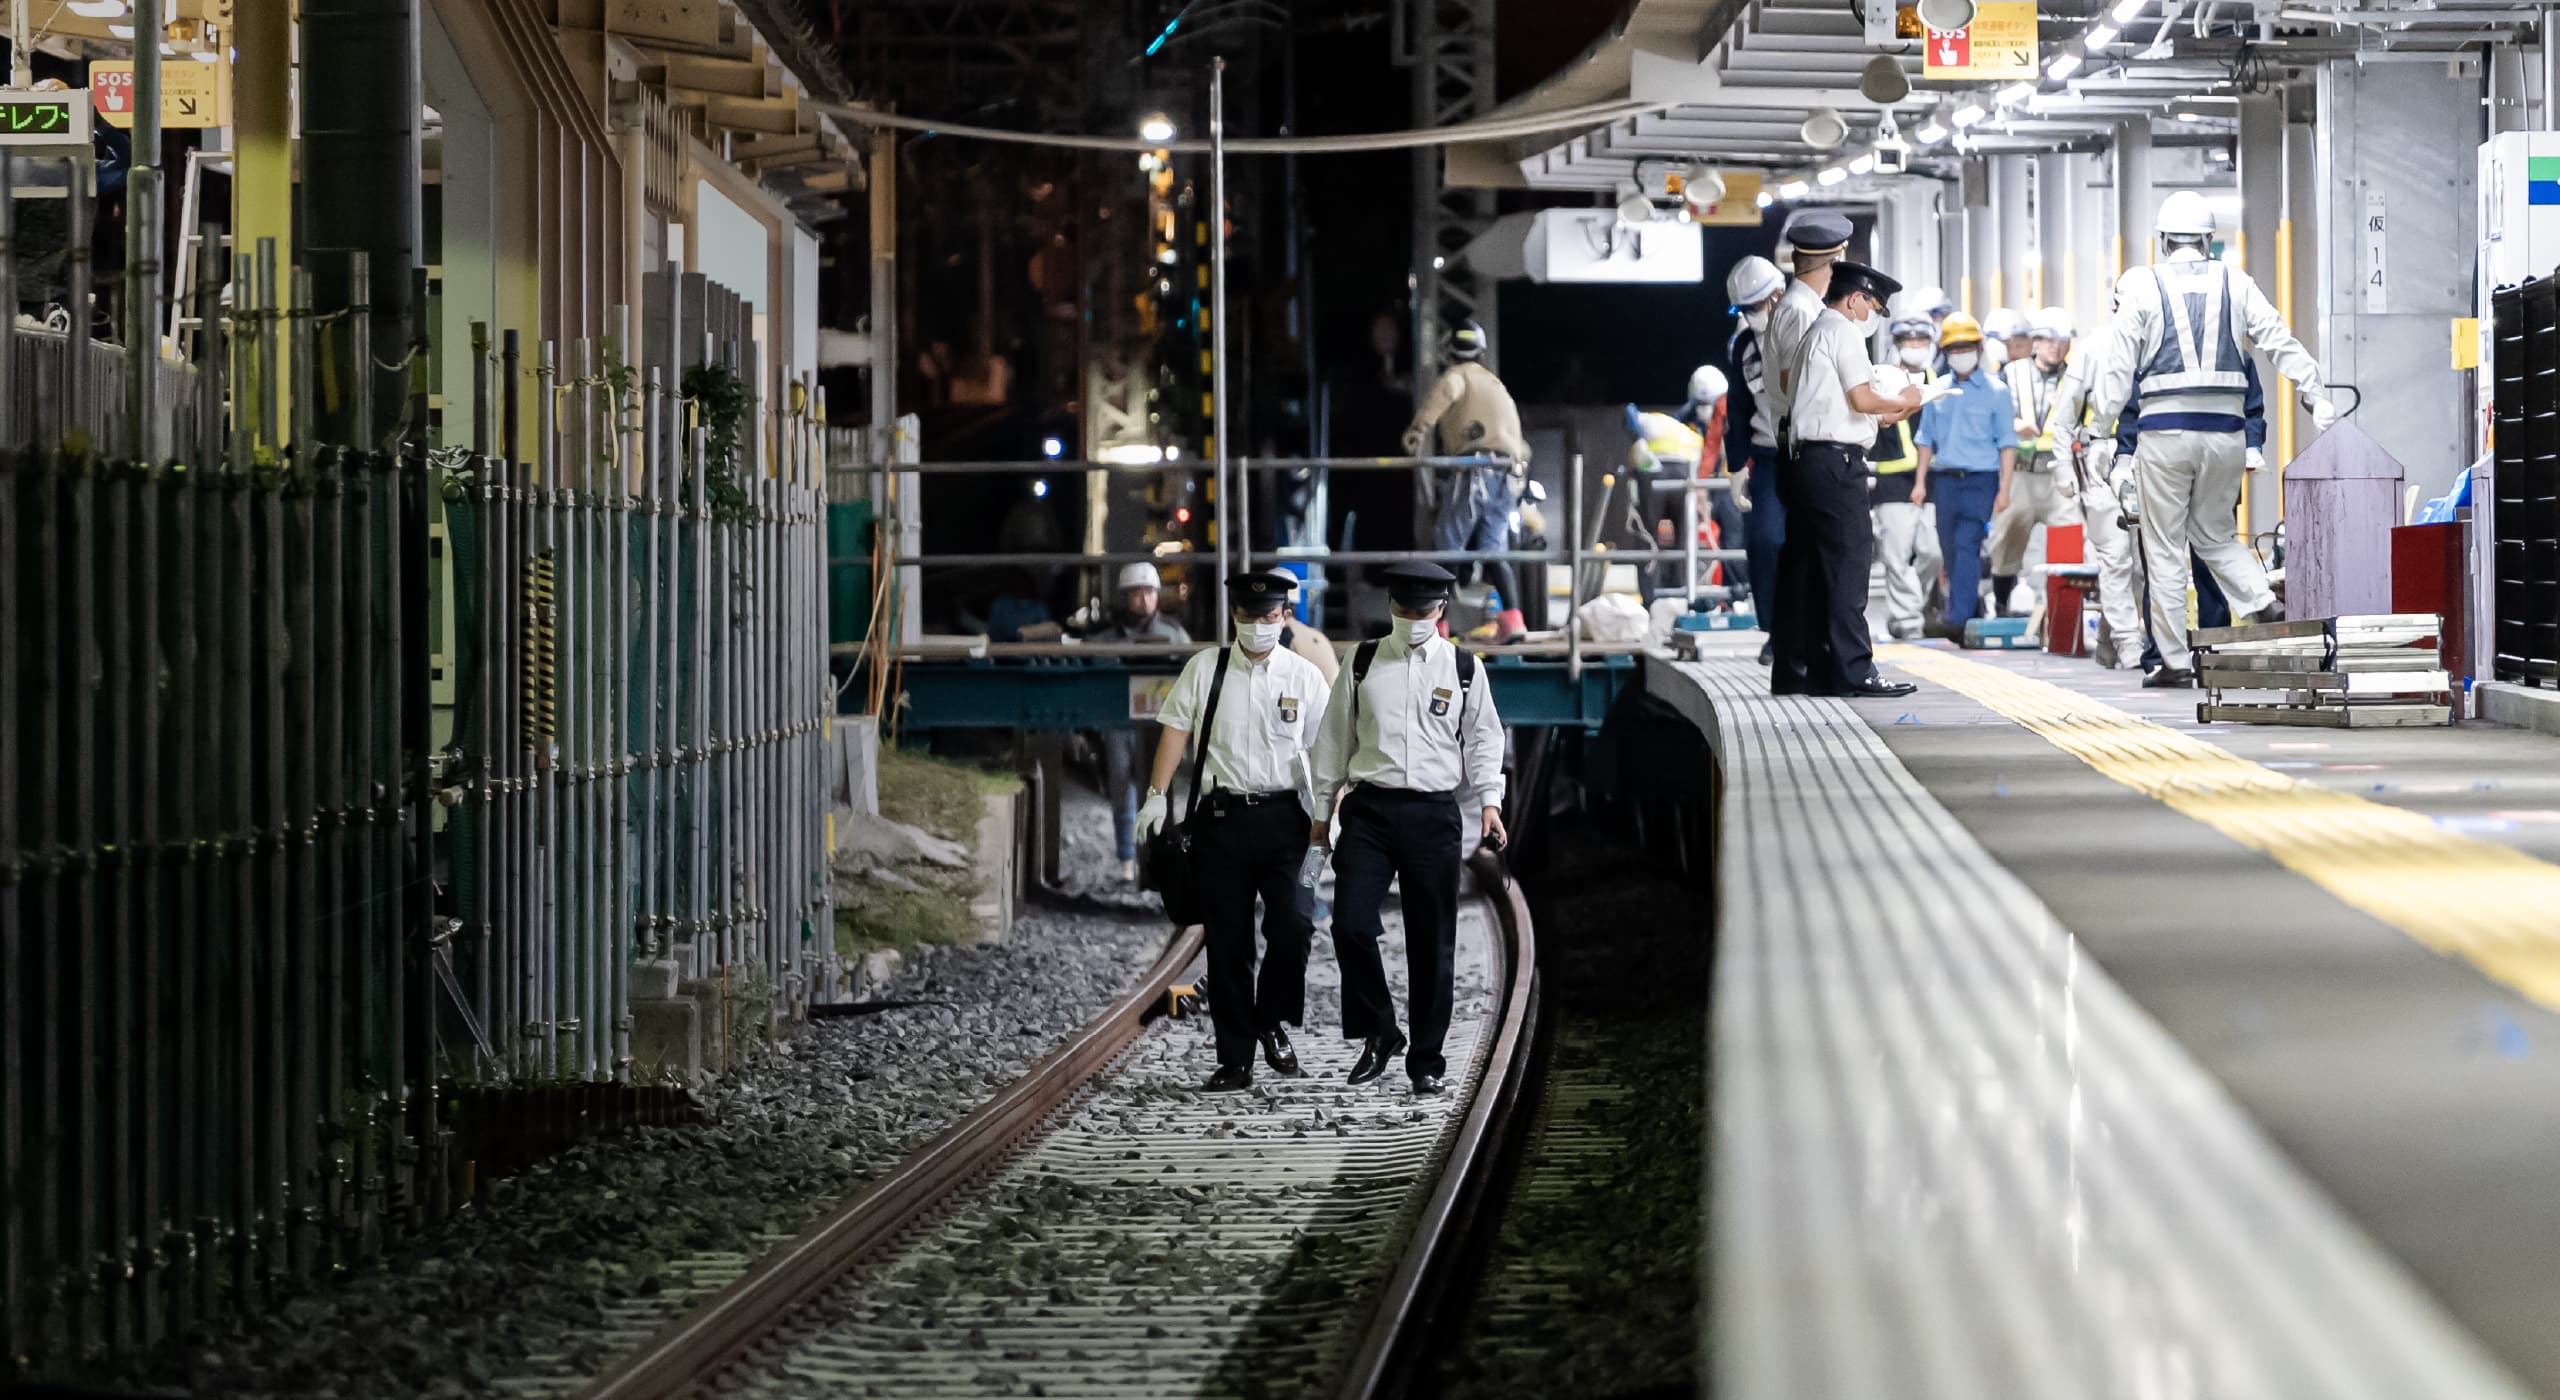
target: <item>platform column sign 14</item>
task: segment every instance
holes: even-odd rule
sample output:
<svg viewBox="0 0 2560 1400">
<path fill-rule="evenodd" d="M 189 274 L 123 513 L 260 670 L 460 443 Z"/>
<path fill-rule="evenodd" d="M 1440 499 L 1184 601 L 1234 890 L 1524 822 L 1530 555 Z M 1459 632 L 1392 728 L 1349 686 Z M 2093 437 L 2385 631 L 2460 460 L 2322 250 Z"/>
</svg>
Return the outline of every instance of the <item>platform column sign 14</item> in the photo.
<svg viewBox="0 0 2560 1400">
<path fill-rule="evenodd" d="M 91 122 L 88 104 L 77 91 L 41 91 L 0 88 L 0 147 L 23 149 L 57 148 L 85 152 L 91 145 Z"/>
<path fill-rule="evenodd" d="M 2362 251 L 2361 270 L 2361 311 L 2365 314 L 2384 314 L 2387 310 L 2386 196 L 2379 186 L 2367 185 L 2364 201 L 2364 219 L 2361 234 Z"/>
</svg>

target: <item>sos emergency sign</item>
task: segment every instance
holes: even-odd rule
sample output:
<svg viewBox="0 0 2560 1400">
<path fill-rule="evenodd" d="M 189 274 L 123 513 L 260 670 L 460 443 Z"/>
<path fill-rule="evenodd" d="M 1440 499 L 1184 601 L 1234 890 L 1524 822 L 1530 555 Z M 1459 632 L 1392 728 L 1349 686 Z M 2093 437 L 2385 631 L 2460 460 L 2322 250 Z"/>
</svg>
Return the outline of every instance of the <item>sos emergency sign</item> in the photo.
<svg viewBox="0 0 2560 1400">
<path fill-rule="evenodd" d="M 161 121 L 164 128 L 209 128 L 223 124 L 221 65 L 182 61 L 161 64 Z M 122 129 L 133 126 L 137 93 L 131 61 L 100 61 L 90 64 L 91 96 L 98 118 Z"/>
</svg>

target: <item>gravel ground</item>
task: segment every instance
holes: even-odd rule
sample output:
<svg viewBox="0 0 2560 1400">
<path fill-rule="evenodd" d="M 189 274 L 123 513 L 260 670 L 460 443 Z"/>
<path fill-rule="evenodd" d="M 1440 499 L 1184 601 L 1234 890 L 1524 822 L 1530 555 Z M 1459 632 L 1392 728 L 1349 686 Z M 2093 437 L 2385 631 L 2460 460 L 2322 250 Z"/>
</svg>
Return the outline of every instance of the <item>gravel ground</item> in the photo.
<svg viewBox="0 0 2560 1400">
<path fill-rule="evenodd" d="M 1307 1077 L 1286 1080 L 1259 1066 L 1251 1091 L 1209 1096 L 1195 1088 L 1214 1067 L 1206 1024 L 1158 1022 L 1052 1131 L 917 1232 L 894 1254 L 847 1280 L 720 1384 L 720 1393 L 760 1397 L 1213 1396 L 1280 1397 L 1326 1393 L 1366 1322 L 1368 1301 L 1399 1257 L 1471 1086 L 1479 1030 L 1493 1001 L 1487 939 L 1472 910 L 1460 941 L 1449 1094 L 1414 1097 L 1400 1068 L 1362 1087 L 1342 1082 L 1358 1053 L 1339 1033 L 1340 981 L 1329 938 L 1319 932 L 1309 966 L 1307 1027 L 1294 1037 Z M 1386 966 L 1403 1007 L 1402 939 L 1390 935 Z"/>
<path fill-rule="evenodd" d="M 1552 1055 L 1534 1130 L 1455 1344 L 1447 1349 L 1437 1377 L 1439 1395 L 1458 1397 L 1689 1395 L 1693 1387 L 1704 1122 L 1708 928 L 1697 892 L 1664 879 L 1596 833 L 1566 840 L 1540 925 L 1546 991 L 1557 1007 Z"/>
<path fill-rule="evenodd" d="M 1008 942 L 977 947 L 921 949 L 874 997 L 920 1004 L 822 1023 L 710 1090 L 705 1124 L 638 1131 L 580 1147 L 493 1189 L 482 1203 L 339 1283 L 291 1300 L 238 1332 L 176 1341 L 97 1379 L 107 1384 L 172 1387 L 194 1395 L 431 1396 L 565 1393 L 613 1359 L 616 1338 L 636 1338 L 733 1277 L 755 1253 L 795 1233 L 843 1196 L 998 1089 L 1124 991 L 1161 949 L 1168 930 L 1142 901 L 1127 896 L 1059 910 L 1025 906 Z M 1090 796 L 1072 809 L 1071 847 L 1108 853 L 1108 814 Z"/>
</svg>

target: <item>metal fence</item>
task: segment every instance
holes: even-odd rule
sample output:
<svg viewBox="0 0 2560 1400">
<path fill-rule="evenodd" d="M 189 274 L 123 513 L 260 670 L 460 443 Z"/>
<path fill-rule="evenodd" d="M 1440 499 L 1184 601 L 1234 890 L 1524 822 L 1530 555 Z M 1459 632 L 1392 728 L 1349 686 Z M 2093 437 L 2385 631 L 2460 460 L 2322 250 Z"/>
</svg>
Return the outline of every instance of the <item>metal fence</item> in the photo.
<svg viewBox="0 0 2560 1400">
<path fill-rule="evenodd" d="M 496 1088 L 628 1085 L 634 964 L 664 959 L 785 1012 L 831 955 L 822 752 L 829 702 L 822 579 L 823 436 L 803 404 L 723 434 L 684 398 L 601 343 L 481 357 L 499 412 L 462 452 L 309 450 L 309 404 L 332 383 L 362 387 L 362 334 L 331 336 L 271 290 L 308 282 L 237 265 L 238 306 L 212 319 L 177 460 L 137 464 L 93 455 L 38 403 L 18 406 L 27 445 L 0 452 L 0 1297 L 0 1379 L 28 1358 L 39 1373 L 275 1299 L 282 1283 L 355 1261 L 449 1209 L 471 1185 L 472 1126 L 449 1111 Z M 279 335 L 293 349 L 290 409 L 273 372 Z M 758 474 L 746 434 L 762 421 L 774 475 Z"/>
</svg>

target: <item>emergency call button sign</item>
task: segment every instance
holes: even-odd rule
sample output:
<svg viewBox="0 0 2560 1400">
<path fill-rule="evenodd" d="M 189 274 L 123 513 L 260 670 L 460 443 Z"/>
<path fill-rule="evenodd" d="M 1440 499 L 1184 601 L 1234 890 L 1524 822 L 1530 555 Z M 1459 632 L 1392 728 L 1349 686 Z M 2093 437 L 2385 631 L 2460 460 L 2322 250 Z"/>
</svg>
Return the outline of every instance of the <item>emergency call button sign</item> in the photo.
<svg viewBox="0 0 2560 1400">
<path fill-rule="evenodd" d="M 164 62 L 161 66 L 161 120 L 164 128 L 209 128 L 224 125 L 222 65 L 191 62 Z M 129 129 L 134 123 L 137 94 L 133 64 L 129 61 L 97 61 L 90 64 L 91 98 L 99 118 L 116 127 Z"/>
</svg>

